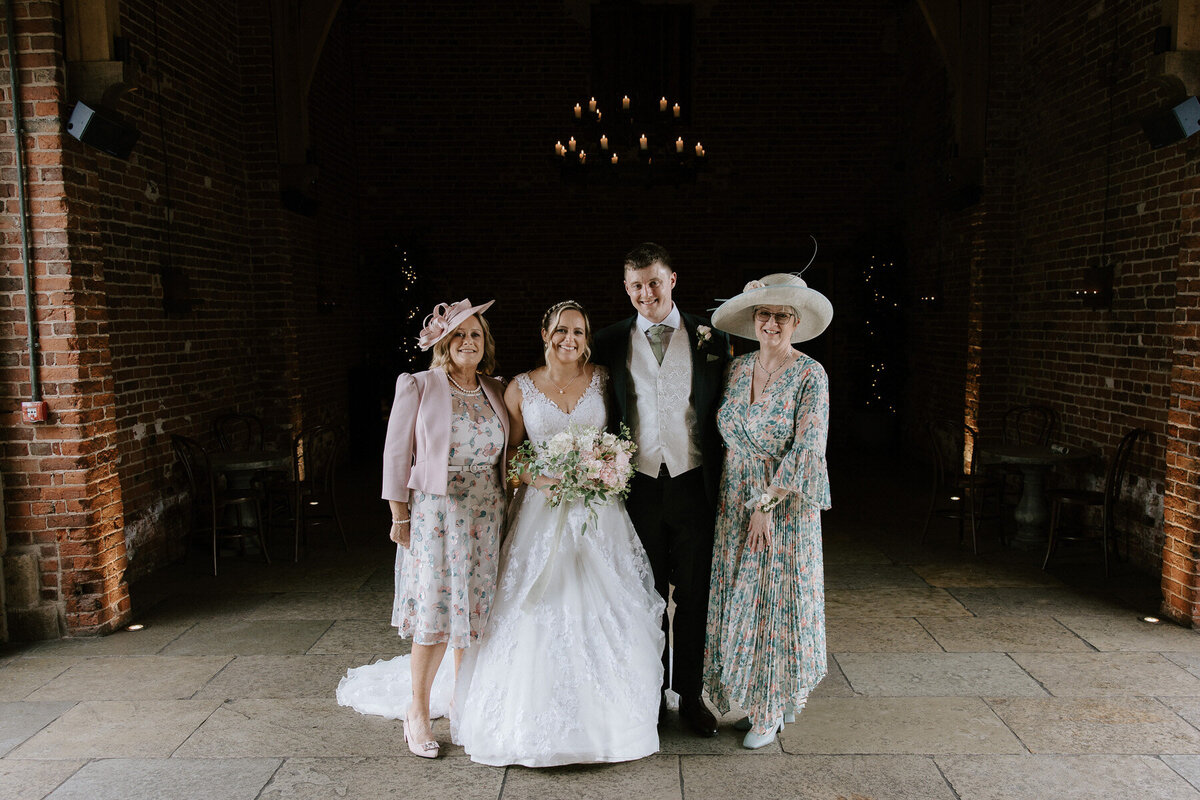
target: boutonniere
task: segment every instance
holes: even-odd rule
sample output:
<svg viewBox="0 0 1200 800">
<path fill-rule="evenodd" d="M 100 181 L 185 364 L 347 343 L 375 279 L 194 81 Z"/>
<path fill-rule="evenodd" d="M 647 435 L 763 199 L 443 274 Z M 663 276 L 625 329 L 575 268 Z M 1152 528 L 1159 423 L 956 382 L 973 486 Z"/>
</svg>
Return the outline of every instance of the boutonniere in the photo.
<svg viewBox="0 0 1200 800">
<path fill-rule="evenodd" d="M 712 330 L 709 326 L 703 325 L 698 325 L 696 329 L 697 345 L 697 350 L 703 350 L 707 344 L 712 340 Z"/>
</svg>

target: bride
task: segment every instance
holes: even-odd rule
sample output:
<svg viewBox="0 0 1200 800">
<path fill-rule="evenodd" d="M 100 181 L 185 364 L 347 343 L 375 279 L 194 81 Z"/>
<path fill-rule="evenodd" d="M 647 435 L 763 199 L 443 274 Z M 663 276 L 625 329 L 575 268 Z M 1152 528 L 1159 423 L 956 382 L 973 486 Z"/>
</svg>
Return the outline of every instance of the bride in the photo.
<svg viewBox="0 0 1200 800">
<path fill-rule="evenodd" d="M 649 561 L 621 502 L 598 506 L 592 520 L 581 501 L 552 509 L 545 495 L 553 477 L 526 475 L 510 509 L 508 531 L 500 556 L 500 575 L 489 617 L 479 638 L 464 653 L 455 683 L 449 657 L 437 673 L 430 702 L 431 716 L 450 715 L 452 736 L 476 762 L 497 766 L 515 764 L 533 767 L 634 760 L 658 751 L 657 719 L 662 692 L 663 600 L 655 590 Z M 548 309 L 541 325 L 547 365 L 519 375 L 507 388 L 504 399 L 510 415 L 510 453 L 528 437 L 536 446 L 572 425 L 605 428 L 607 371 L 590 363 L 591 325 L 581 305 L 567 300 Z M 402 718 L 412 690 L 407 655 L 350 670 L 337 689 L 338 701 L 363 713 Z"/>
<path fill-rule="evenodd" d="M 501 558 L 501 575 L 489 619 L 480 638 L 464 655 L 456 686 L 451 735 L 476 762 L 494 765 L 519 764 L 534 767 L 634 760 L 658 751 L 657 719 L 661 696 L 664 602 L 655 590 L 647 557 L 621 502 L 599 506 L 593 521 L 580 500 L 566 509 L 549 507 L 546 492 L 553 477 L 525 475 Z M 510 414 L 510 448 L 527 438 L 537 445 L 572 425 L 605 428 L 606 371 L 589 363 L 591 331 L 584 309 L 573 301 L 564 301 L 547 310 L 541 326 L 547 365 L 519 375 L 506 389 L 505 402 Z"/>
</svg>

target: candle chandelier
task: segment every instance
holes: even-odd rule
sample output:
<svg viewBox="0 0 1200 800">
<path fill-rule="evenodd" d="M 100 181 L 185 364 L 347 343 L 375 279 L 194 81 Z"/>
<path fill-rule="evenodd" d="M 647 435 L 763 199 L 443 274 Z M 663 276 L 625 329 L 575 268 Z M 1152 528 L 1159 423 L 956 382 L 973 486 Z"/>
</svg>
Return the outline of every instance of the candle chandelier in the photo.
<svg viewBox="0 0 1200 800">
<path fill-rule="evenodd" d="M 554 145 L 555 160 L 563 180 L 579 182 L 615 183 L 676 184 L 693 181 L 707 166 L 707 154 L 702 144 L 692 133 L 685 114 L 679 103 L 664 96 L 640 102 L 626 94 L 606 109 L 594 97 L 575 103 L 571 111 L 571 131 Z"/>
</svg>

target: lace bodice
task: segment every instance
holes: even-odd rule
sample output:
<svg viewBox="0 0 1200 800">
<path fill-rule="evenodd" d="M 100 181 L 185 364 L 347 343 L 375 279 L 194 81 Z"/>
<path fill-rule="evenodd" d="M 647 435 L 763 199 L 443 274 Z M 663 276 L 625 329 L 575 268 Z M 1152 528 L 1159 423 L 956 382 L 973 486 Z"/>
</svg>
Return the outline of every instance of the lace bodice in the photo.
<svg viewBox="0 0 1200 800">
<path fill-rule="evenodd" d="M 571 425 L 592 426 L 603 429 L 608 421 L 604 399 L 604 383 L 608 378 L 606 368 L 596 365 L 591 381 L 570 413 L 566 413 L 536 387 L 528 373 L 521 373 L 516 378 L 522 393 L 521 409 L 527 436 L 535 445 L 539 445 Z"/>
</svg>

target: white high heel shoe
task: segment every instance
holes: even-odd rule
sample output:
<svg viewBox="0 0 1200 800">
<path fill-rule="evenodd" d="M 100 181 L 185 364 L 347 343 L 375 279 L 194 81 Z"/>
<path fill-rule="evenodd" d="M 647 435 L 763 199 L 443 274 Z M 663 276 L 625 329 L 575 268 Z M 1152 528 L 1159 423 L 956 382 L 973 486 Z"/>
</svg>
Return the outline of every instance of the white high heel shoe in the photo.
<svg viewBox="0 0 1200 800">
<path fill-rule="evenodd" d="M 790 701 L 785 708 L 782 724 L 794 724 L 796 720 L 796 708 Z M 752 726 L 748 716 L 738 720 L 732 725 L 733 729 L 739 732 L 747 732 L 751 730 Z"/>
<path fill-rule="evenodd" d="M 767 733 L 763 734 L 757 734 L 752 731 L 747 733 L 743 740 L 743 747 L 749 749 L 759 749 L 775 741 L 777 734 L 784 728 L 784 721 L 779 721 L 774 728 Z"/>
</svg>

